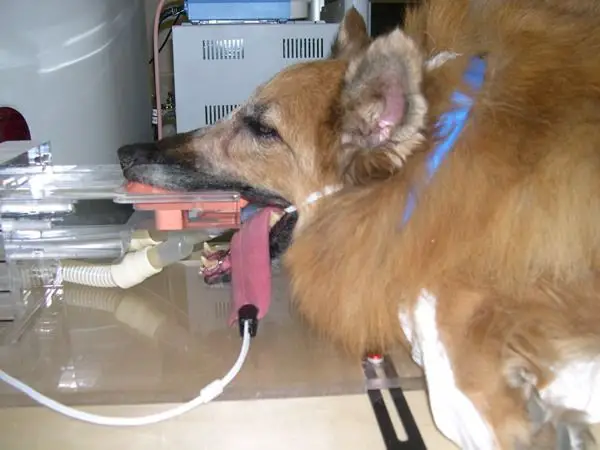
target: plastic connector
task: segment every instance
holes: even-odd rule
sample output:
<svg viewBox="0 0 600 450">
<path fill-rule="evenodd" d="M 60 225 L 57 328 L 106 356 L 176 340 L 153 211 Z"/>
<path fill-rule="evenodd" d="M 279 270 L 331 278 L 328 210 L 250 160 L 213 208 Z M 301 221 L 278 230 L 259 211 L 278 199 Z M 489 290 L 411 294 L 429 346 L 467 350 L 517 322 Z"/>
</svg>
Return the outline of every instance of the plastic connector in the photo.
<svg viewBox="0 0 600 450">
<path fill-rule="evenodd" d="M 244 337 L 244 325 L 247 321 L 249 325 L 249 332 L 251 337 L 255 337 L 257 331 L 258 325 L 258 308 L 254 305 L 250 304 L 246 304 L 241 307 L 238 311 L 238 321 L 240 336 Z"/>
</svg>

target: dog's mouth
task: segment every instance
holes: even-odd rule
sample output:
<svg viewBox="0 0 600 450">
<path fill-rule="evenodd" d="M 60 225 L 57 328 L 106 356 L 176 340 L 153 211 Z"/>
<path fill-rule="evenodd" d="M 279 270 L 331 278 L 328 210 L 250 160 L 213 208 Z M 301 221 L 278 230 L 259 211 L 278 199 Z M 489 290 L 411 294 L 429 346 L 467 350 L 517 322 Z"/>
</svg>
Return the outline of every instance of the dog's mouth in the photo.
<svg viewBox="0 0 600 450">
<path fill-rule="evenodd" d="M 225 173 L 213 170 L 208 162 L 203 161 L 193 164 L 187 161 L 178 154 L 173 154 L 160 148 L 160 143 L 123 146 L 118 151 L 118 157 L 124 177 L 129 182 L 139 183 L 162 189 L 173 191 L 188 192 L 208 190 L 231 191 L 237 192 L 250 204 L 259 208 L 271 206 L 283 210 L 292 204 L 288 200 L 273 192 L 259 187 L 253 186 Z M 296 213 L 286 213 L 269 231 L 269 252 L 272 259 L 284 253 L 291 243 L 292 235 L 297 219 Z M 216 281 L 223 281 L 219 275 Z"/>
<path fill-rule="evenodd" d="M 207 161 L 193 162 L 188 161 L 179 154 L 175 156 L 164 150 L 156 143 L 125 145 L 118 150 L 118 158 L 126 181 L 139 183 L 166 190 L 186 192 L 212 190 L 237 192 L 249 203 L 260 207 L 271 206 L 283 209 L 291 205 L 291 202 L 276 193 L 260 187 L 253 186 L 222 171 L 214 170 Z"/>
</svg>

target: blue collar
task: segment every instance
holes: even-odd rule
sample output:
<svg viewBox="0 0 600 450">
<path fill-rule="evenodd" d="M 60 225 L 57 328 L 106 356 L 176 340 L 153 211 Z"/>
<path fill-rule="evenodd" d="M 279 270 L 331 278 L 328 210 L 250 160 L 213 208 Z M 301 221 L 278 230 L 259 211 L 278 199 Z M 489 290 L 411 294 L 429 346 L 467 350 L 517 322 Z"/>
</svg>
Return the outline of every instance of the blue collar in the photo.
<svg viewBox="0 0 600 450">
<path fill-rule="evenodd" d="M 437 137 L 441 139 L 431 153 L 426 161 L 427 177 L 427 181 L 430 181 L 437 171 L 444 159 L 454 146 L 466 124 L 473 104 L 473 99 L 467 95 L 456 90 L 451 97 L 453 108 L 449 111 L 441 115 L 437 127 Z M 464 75 L 464 79 L 471 88 L 476 91 L 480 89 L 484 81 L 486 65 L 485 61 L 479 57 L 473 57 Z M 416 195 L 413 189 L 409 194 L 407 201 L 406 208 L 404 212 L 402 224 L 405 225 L 410 218 L 416 205 Z"/>
</svg>

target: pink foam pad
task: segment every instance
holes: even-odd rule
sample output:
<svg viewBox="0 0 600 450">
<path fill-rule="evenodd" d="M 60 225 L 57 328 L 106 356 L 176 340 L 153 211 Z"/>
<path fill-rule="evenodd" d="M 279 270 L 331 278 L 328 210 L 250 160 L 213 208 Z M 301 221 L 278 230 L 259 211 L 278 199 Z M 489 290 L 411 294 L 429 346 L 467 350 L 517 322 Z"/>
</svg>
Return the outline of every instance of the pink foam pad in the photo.
<svg viewBox="0 0 600 450">
<path fill-rule="evenodd" d="M 165 203 L 142 203 L 138 205 L 141 209 L 164 209 L 169 210 L 178 209 L 182 210 L 198 208 L 207 211 L 222 211 L 237 210 L 238 206 L 237 202 L 203 202 Z M 179 192 L 154 187 L 149 185 L 133 182 L 129 182 L 126 187 L 127 192 L 145 194 L 176 194 Z M 241 208 L 245 207 L 248 203 L 245 199 L 239 199 L 239 207 Z"/>
<path fill-rule="evenodd" d="M 248 304 L 254 305 L 258 310 L 258 319 L 262 319 L 268 311 L 271 300 L 271 265 L 269 249 L 269 234 L 271 213 L 280 211 L 275 208 L 268 207 L 261 210 L 249 219 L 232 238 L 230 245 L 230 250 L 232 297 L 230 324 L 232 325 L 238 320 L 238 312 L 241 307 Z"/>
<path fill-rule="evenodd" d="M 158 203 L 146 202 L 136 204 L 136 209 L 145 210 L 155 210 L 155 219 L 157 228 L 163 230 L 180 230 L 186 228 L 202 228 L 218 226 L 237 226 L 237 220 L 230 217 L 234 213 L 234 217 L 238 217 L 239 208 L 246 206 L 248 202 L 241 198 L 239 204 L 236 202 L 204 202 Z M 133 182 L 129 182 L 126 187 L 127 192 L 141 194 L 171 194 L 177 192 L 159 188 L 145 184 Z M 204 218 L 201 224 L 195 225 L 190 224 L 183 212 L 194 209 L 201 210 Z"/>
</svg>

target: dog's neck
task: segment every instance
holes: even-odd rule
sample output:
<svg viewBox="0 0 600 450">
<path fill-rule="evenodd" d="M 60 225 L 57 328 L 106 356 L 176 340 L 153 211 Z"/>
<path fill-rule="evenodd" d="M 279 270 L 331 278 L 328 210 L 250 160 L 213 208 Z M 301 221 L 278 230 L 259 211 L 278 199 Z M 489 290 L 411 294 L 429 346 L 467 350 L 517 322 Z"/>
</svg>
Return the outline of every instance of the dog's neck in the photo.
<svg viewBox="0 0 600 450">
<path fill-rule="evenodd" d="M 286 213 L 290 213 L 298 211 L 298 208 L 302 208 L 313 204 L 323 197 L 334 193 L 338 191 L 342 188 L 342 185 L 327 185 L 320 191 L 316 191 L 309 194 L 303 202 L 301 202 L 299 206 L 293 205 L 289 206 L 284 210 Z"/>
<path fill-rule="evenodd" d="M 324 197 L 326 197 L 339 191 L 344 187 L 340 184 L 330 184 L 332 185 L 327 185 L 319 191 L 310 192 L 303 200 L 284 209 L 284 212 L 288 214 L 297 213 L 298 215 L 297 221 L 294 230 L 294 234 L 301 230 L 305 224 L 309 221 L 311 216 L 312 216 L 311 211 L 318 201 Z"/>
</svg>

